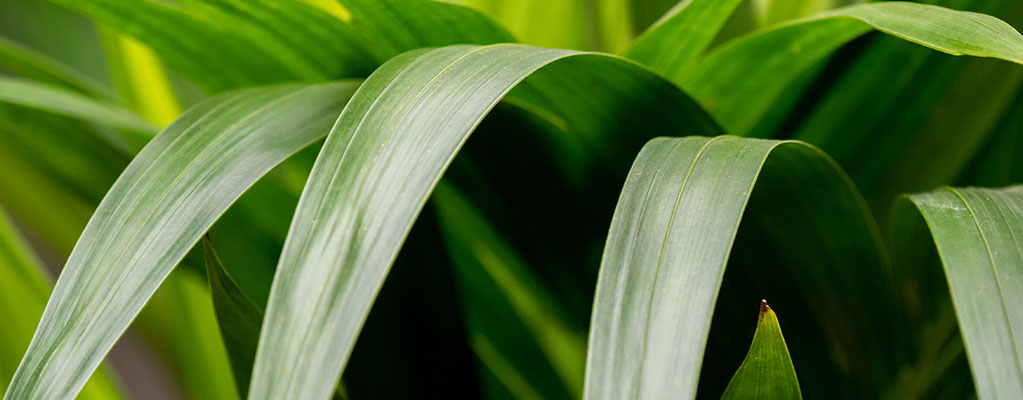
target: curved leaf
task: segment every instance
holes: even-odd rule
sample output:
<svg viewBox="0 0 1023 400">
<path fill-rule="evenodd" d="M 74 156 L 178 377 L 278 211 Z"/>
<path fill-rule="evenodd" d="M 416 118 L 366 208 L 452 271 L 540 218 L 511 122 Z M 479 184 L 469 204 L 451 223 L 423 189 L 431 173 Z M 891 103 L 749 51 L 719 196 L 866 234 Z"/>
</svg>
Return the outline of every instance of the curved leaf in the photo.
<svg viewBox="0 0 1023 400">
<path fill-rule="evenodd" d="M 895 369 L 894 354 L 900 344 L 893 310 L 899 310 L 874 222 L 854 187 L 831 160 L 816 149 L 802 143 L 726 137 L 713 138 L 654 139 L 640 152 L 621 194 L 604 251 L 590 331 L 585 397 L 596 399 L 694 397 L 713 310 L 736 235 L 748 205 L 754 210 L 745 220 L 770 227 L 768 246 L 783 255 L 786 277 L 814 290 L 800 299 L 825 325 L 830 347 L 841 349 L 831 357 L 841 359 L 856 373 L 868 376 L 876 385 Z M 862 301 L 850 306 L 839 300 L 854 297 Z M 861 395 L 871 397 L 870 388 Z"/>
<path fill-rule="evenodd" d="M 126 152 L 142 147 L 156 131 L 156 128 L 131 111 L 112 104 L 108 104 L 77 93 L 43 84 L 24 80 L 7 78 L 0 76 L 0 101 L 45 111 L 50 113 L 69 117 L 124 131 L 124 133 L 110 134 L 103 137 L 111 146 L 121 151 Z"/>
<path fill-rule="evenodd" d="M 5 398 L 30 399 L 62 399 L 74 397 L 96 366 L 171 270 L 218 217 L 264 173 L 295 152 L 324 135 L 335 114 L 357 85 L 353 81 L 309 86 L 294 85 L 249 89 L 219 96 L 196 105 L 156 137 L 135 158 L 107 194 L 81 236 L 63 270 L 25 358 L 20 365 Z"/>
<path fill-rule="evenodd" d="M 1023 249 L 1023 187 L 1016 186 L 1002 189 L 966 188 L 943 188 L 932 192 L 909 195 L 910 208 L 905 202 L 895 211 L 901 216 L 918 213 L 929 228 L 943 265 L 979 398 L 1017 398 L 1023 396 L 1023 311 L 1018 305 L 1023 299 Z"/>
<path fill-rule="evenodd" d="M 951 10 L 936 6 L 896 2 L 881 2 L 841 8 L 813 17 L 784 24 L 737 39 L 717 49 L 690 71 L 669 68 L 657 70 L 685 89 L 701 102 L 730 133 L 744 135 L 749 132 L 786 87 L 817 62 L 845 43 L 873 29 L 950 54 L 998 58 L 1023 65 L 1023 37 L 1005 22 L 983 14 Z"/>
<path fill-rule="evenodd" d="M 151 0 L 102 0 L 87 2 L 68 0 L 50 0 L 106 25 L 151 47 L 170 68 L 182 74 L 204 89 L 215 92 L 251 85 L 295 81 L 313 82 L 339 78 L 365 76 L 377 65 L 401 52 L 416 48 L 461 43 L 493 43 L 513 40 L 502 28 L 481 14 L 458 6 L 427 1 L 375 1 L 351 0 L 342 3 L 352 15 L 351 22 L 347 23 L 315 7 L 293 0 L 254 0 L 181 1 L 174 4 Z"/>
<path fill-rule="evenodd" d="M 679 2 L 644 33 L 632 43 L 625 56 L 648 66 L 652 69 L 663 74 L 674 82 L 678 82 L 692 66 L 696 63 L 729 18 L 742 1 L 736 0 L 692 0 Z"/>
<path fill-rule="evenodd" d="M 19 358 L 28 346 L 31 337 L 31 333 L 43 311 L 45 300 L 50 292 L 50 284 L 44 268 L 32 253 L 27 244 L 10 223 L 4 210 L 0 208 L 0 307 L 3 311 L 3 323 L 0 327 L 0 342 L 4 347 L 4 351 L 0 353 L 0 389 L 5 389 L 15 371 Z M 102 369 L 83 388 L 81 399 L 114 399 L 120 397 L 108 371 Z"/>
<path fill-rule="evenodd" d="M 296 211 L 272 288 L 249 394 L 251 398 L 327 398 L 342 370 L 371 305 L 406 235 L 436 182 L 473 129 L 501 98 L 528 76 L 543 82 L 567 82 L 584 87 L 601 86 L 604 90 L 578 95 L 579 116 L 618 115 L 620 123 L 589 132 L 592 140 L 612 145 L 651 136 L 655 132 L 718 132 L 712 121 L 675 87 L 631 63 L 605 55 L 512 45 L 483 47 L 459 46 L 407 53 L 388 62 L 366 81 L 339 119 L 318 158 Z M 546 86 L 531 87 L 533 95 L 542 94 Z M 563 90 L 568 84 L 554 84 L 552 90 Z M 618 139 L 610 134 L 630 132 Z"/>
</svg>

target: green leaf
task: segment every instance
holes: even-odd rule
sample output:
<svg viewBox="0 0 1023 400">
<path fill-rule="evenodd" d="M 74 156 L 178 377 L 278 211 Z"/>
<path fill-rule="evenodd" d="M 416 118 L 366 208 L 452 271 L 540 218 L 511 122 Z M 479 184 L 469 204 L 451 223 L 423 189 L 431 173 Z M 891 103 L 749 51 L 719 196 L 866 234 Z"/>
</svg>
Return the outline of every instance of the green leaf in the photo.
<svg viewBox="0 0 1023 400">
<path fill-rule="evenodd" d="M 615 51 L 625 44 L 631 35 L 628 7 L 628 2 L 620 0 L 558 0 L 550 1 L 524 0 L 512 2 L 497 0 L 461 0 L 460 2 L 493 16 L 512 31 L 523 43 L 546 47 L 588 50 Z"/>
<path fill-rule="evenodd" d="M 493 20 L 474 10 L 465 7 L 433 1 L 412 0 L 337 0 L 351 15 L 350 24 L 366 36 L 367 45 L 375 56 L 377 62 L 382 63 L 405 51 L 426 47 L 444 46 L 458 44 L 487 44 L 516 41 L 514 37 L 503 27 Z"/>
<path fill-rule="evenodd" d="M 246 397 L 249 385 L 255 352 L 257 347 L 260 327 L 263 319 L 263 311 L 243 294 L 228 275 L 208 236 L 203 242 L 204 258 L 217 321 L 230 361 L 239 397 Z"/>
<path fill-rule="evenodd" d="M 730 382 L 721 399 L 801 399 L 798 381 L 776 314 L 767 304 L 765 299 L 761 304 L 757 327 L 748 354 Z"/>
<path fill-rule="evenodd" d="M 854 187 L 831 160 L 811 146 L 795 142 L 724 137 L 710 138 L 653 139 L 639 154 L 621 194 L 604 251 L 591 322 L 585 395 L 592 399 L 694 397 L 714 307 L 740 223 L 767 230 L 764 250 L 757 250 L 757 276 L 769 275 L 761 270 L 772 253 L 779 253 L 782 268 L 769 274 L 783 276 L 797 288 L 814 288 L 798 298 L 821 323 L 831 354 L 810 350 L 803 368 L 820 368 L 833 373 L 821 375 L 824 391 L 841 390 L 875 398 L 877 387 L 856 387 L 855 382 L 865 380 L 879 387 L 896 369 L 901 338 L 894 290 L 873 220 Z M 846 364 L 850 377 L 827 366 Z M 845 298 L 862 299 L 855 305 L 845 305 Z M 816 358 L 814 354 L 835 359 L 826 362 Z"/>
<path fill-rule="evenodd" d="M 851 48 L 828 66 L 823 79 L 827 91 L 820 94 L 811 92 L 801 103 L 807 108 L 793 113 L 779 133 L 815 144 L 838 161 L 851 176 L 875 209 L 887 210 L 900 193 L 927 191 L 939 185 L 955 183 L 975 159 L 983 159 L 977 154 L 1008 112 L 1023 80 L 1023 67 L 993 59 L 953 57 L 919 48 L 892 37 L 879 37 L 870 40 L 865 48 Z M 1022 3 L 1015 0 L 943 0 L 939 2 L 1002 17 L 1015 27 L 1023 23 Z M 835 75 L 835 70 L 842 72 L 833 83 L 826 78 Z M 962 181 L 971 184 L 981 184 L 985 181 Z M 888 216 L 886 210 L 878 214 Z"/>
<path fill-rule="evenodd" d="M 50 284 L 44 268 L 31 251 L 27 244 L 10 223 L 4 210 L 0 207 L 0 309 L 4 310 L 4 322 L 0 327 L 0 390 L 4 390 L 14 373 L 19 360 L 27 348 L 50 291 Z M 115 399 L 121 397 L 109 371 L 104 368 L 83 387 L 81 399 Z"/>
<path fill-rule="evenodd" d="M 443 181 L 436 188 L 432 197 L 454 266 L 470 331 L 471 345 L 485 368 L 500 380 L 507 391 L 518 397 L 540 397 L 535 393 L 542 393 L 547 397 L 578 398 L 581 393 L 585 354 L 585 332 L 566 325 L 568 319 L 558 307 L 550 290 L 531 273 L 523 261 L 458 190 Z M 515 380 L 514 375 L 521 375 L 523 379 Z"/>
<path fill-rule="evenodd" d="M 248 89 L 219 96 L 198 104 L 153 139 L 131 163 L 105 197 L 83 233 L 62 272 L 26 357 L 22 362 L 6 395 L 10 398 L 71 398 L 78 392 L 95 367 L 167 275 L 210 226 L 247 188 L 275 165 L 322 136 L 356 85 L 353 81 L 308 86 L 294 85 Z"/>
<path fill-rule="evenodd" d="M 7 78 L 0 76 L 0 101 L 40 110 L 120 130 L 124 133 L 112 132 L 102 137 L 114 148 L 126 153 L 132 152 L 132 149 L 140 149 L 155 133 L 157 129 L 133 112 L 116 105 L 104 102 L 67 90 L 39 83 L 17 79 Z M 99 130 L 98 132 L 104 133 L 109 131 Z"/>
<path fill-rule="evenodd" d="M 834 10 L 814 17 L 781 25 L 737 39 L 715 50 L 690 71 L 675 69 L 657 70 L 685 89 L 701 102 L 730 133 L 744 136 L 752 129 L 785 88 L 821 59 L 845 43 L 873 29 L 949 54 L 999 58 L 1023 65 L 1023 37 L 1005 22 L 983 14 L 951 10 L 936 6 L 896 2 L 883 2 L 858 5 Z"/>
<path fill-rule="evenodd" d="M 500 99 L 525 78 L 545 84 L 556 94 L 571 88 L 601 86 L 605 90 L 572 96 L 577 100 L 565 102 L 564 107 L 576 107 L 569 113 L 599 124 L 602 116 L 618 115 L 616 123 L 588 131 L 591 141 L 627 149 L 656 132 L 719 132 L 705 114 L 672 85 L 627 61 L 605 55 L 512 45 L 482 47 L 460 46 L 407 53 L 388 62 L 371 76 L 346 108 L 322 148 L 297 209 L 274 280 L 249 394 L 253 398 L 326 398 L 346 362 L 360 328 L 405 236 L 440 176 L 473 129 Z M 546 86 L 527 84 L 522 87 L 535 99 L 549 93 Z"/>
<path fill-rule="evenodd" d="M 896 210 L 897 215 L 904 217 L 919 213 L 933 237 L 947 280 L 979 398 L 1015 398 L 1023 396 L 1023 350 L 1020 346 L 1023 341 L 1023 312 L 1015 305 L 1023 300 L 1023 285 L 1018 278 L 1023 270 L 1023 187 L 1015 186 L 1001 189 L 967 188 L 942 188 L 931 192 L 910 195 Z"/>
<path fill-rule="evenodd" d="M 732 14 L 743 1 L 737 0 L 693 0 L 679 2 L 636 40 L 625 53 L 626 57 L 637 61 L 664 75 L 674 82 L 679 82 L 700 58 Z"/>
<path fill-rule="evenodd" d="M 105 98 L 111 98 L 112 94 L 108 88 L 72 68 L 31 49 L 18 44 L 0 36 L 0 66 L 24 77 L 77 91 L 84 94 L 90 94 Z"/>
<path fill-rule="evenodd" d="M 124 1 L 102 0 L 88 3 L 68 0 L 51 0 L 150 46 L 170 68 L 182 74 L 207 91 L 218 92 L 250 85 L 295 81 L 313 82 L 339 78 L 365 76 L 377 65 L 399 53 L 416 48 L 461 43 L 493 43 L 513 40 L 500 26 L 478 13 L 458 6 L 425 1 L 378 1 L 350 0 L 342 3 L 352 16 L 349 24 L 313 6 L 291 0 L 254 0 L 179 1 L 173 5 L 151 0 Z"/>
</svg>

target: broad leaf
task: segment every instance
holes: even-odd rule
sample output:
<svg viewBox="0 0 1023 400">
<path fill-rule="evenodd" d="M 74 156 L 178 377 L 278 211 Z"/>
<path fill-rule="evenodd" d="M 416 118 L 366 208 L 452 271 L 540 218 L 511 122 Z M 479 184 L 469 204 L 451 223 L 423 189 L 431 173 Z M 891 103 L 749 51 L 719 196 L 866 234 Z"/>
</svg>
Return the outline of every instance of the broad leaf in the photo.
<svg viewBox="0 0 1023 400">
<path fill-rule="evenodd" d="M 765 299 L 761 304 L 757 327 L 748 353 L 723 394 L 721 399 L 755 399 L 759 400 L 772 399 L 786 400 L 791 399 L 801 399 L 798 382 L 776 314 L 767 304 Z"/>
<path fill-rule="evenodd" d="M 909 195 L 896 211 L 903 219 L 919 212 L 931 234 L 944 269 L 979 397 L 984 398 L 1017 398 L 1023 395 L 1023 350 L 1023 311 L 1015 305 L 1023 300 L 1023 284 L 1019 278 L 1023 271 L 1023 188 L 1017 186 L 1002 189 L 964 188 L 943 188 L 932 192 Z"/>
<path fill-rule="evenodd" d="M 694 397 L 714 307 L 740 222 L 767 230 L 765 248 L 758 251 L 756 276 L 781 275 L 793 286 L 814 288 L 795 297 L 821 322 L 829 352 L 809 348 L 805 368 L 826 368 L 838 359 L 850 366 L 849 377 L 837 371 L 821 377 L 823 392 L 841 387 L 844 392 L 874 398 L 877 388 L 857 386 L 856 381 L 885 382 L 897 368 L 901 330 L 895 316 L 898 306 L 875 226 L 857 191 L 827 156 L 803 143 L 722 137 L 714 138 L 653 139 L 639 154 L 619 200 L 604 252 L 591 324 L 585 396 L 594 399 Z M 782 260 L 780 270 L 764 271 L 773 252 Z M 849 307 L 840 299 L 861 299 Z"/>
<path fill-rule="evenodd" d="M 295 152 L 322 136 L 356 85 L 353 81 L 309 86 L 295 85 L 249 89 L 224 95 L 199 103 L 157 136 L 136 157 L 109 191 L 90 221 L 63 270 L 29 350 L 6 393 L 8 398 L 71 398 L 80 390 L 86 379 L 170 271 L 217 218 L 264 173 Z"/>
<path fill-rule="evenodd" d="M 511 45 L 483 47 L 453 46 L 427 52 L 415 51 L 395 58 L 373 73 L 343 113 L 320 153 L 296 211 L 271 291 L 249 394 L 251 398 L 326 398 L 341 372 L 373 300 L 417 214 L 449 162 L 478 123 L 503 96 L 527 77 L 550 85 L 555 94 L 572 87 L 604 87 L 603 91 L 577 95 L 580 100 L 567 103 L 579 118 L 589 115 L 619 115 L 618 124 L 588 132 L 592 137 L 578 138 L 584 146 L 620 144 L 624 147 L 656 132 L 719 132 L 707 116 L 676 88 L 632 63 L 604 55 Z M 526 85 L 534 98 L 545 93 L 546 86 Z"/>
</svg>

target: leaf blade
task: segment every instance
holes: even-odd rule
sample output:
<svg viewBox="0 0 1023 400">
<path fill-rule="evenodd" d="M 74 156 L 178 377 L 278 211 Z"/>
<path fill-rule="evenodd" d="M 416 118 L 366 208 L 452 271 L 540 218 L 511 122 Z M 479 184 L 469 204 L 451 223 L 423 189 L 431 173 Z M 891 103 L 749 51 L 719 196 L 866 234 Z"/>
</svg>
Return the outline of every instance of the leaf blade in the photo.
<svg viewBox="0 0 1023 400">
<path fill-rule="evenodd" d="M 548 65 L 563 80 L 584 83 L 594 79 L 622 82 L 615 93 L 586 98 L 597 102 L 596 110 L 614 110 L 616 96 L 647 91 L 661 96 L 644 111 L 650 118 L 640 129 L 670 129 L 682 132 L 718 129 L 679 91 L 633 64 L 603 55 L 511 45 L 497 45 L 485 47 L 452 46 L 431 51 L 406 53 L 385 64 L 359 89 L 358 98 L 347 107 L 322 150 L 300 201 L 275 278 L 256 361 L 249 398 L 303 397 L 322 398 L 330 394 L 330 384 L 339 376 L 370 305 L 412 223 L 445 168 L 468 135 L 498 100 L 525 78 Z M 555 68 L 555 60 L 570 65 L 573 55 L 582 63 L 609 66 L 594 77 L 584 68 Z"/>
<path fill-rule="evenodd" d="M 240 91 L 200 103 L 151 141 L 119 178 L 90 221 L 62 273 L 29 350 L 7 392 L 6 398 L 71 398 L 162 281 L 198 239 L 238 196 L 274 165 L 320 137 L 332 121 L 331 115 L 349 96 L 355 83 L 342 82 L 311 86 L 293 85 Z"/>
</svg>

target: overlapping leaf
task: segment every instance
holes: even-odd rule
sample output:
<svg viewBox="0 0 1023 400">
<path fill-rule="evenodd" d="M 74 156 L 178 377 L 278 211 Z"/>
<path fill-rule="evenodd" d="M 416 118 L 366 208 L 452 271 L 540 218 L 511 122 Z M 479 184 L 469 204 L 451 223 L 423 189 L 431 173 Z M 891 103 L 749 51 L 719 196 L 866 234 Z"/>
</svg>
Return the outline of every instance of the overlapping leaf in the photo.
<svg viewBox="0 0 1023 400">
<path fill-rule="evenodd" d="M 856 5 L 827 12 L 818 16 L 783 24 L 739 38 L 715 50 L 692 68 L 686 68 L 687 62 L 696 54 L 673 46 L 675 20 L 687 20 L 694 17 L 685 8 L 695 7 L 693 2 L 645 36 L 633 46 L 638 49 L 645 46 L 664 49 L 664 54 L 671 54 L 676 58 L 661 60 L 656 52 L 638 52 L 640 62 L 649 61 L 654 69 L 683 87 L 704 105 L 731 134 L 747 135 L 770 106 L 789 85 L 817 62 L 845 43 L 874 29 L 950 54 L 999 58 L 1023 64 L 1023 37 L 1008 24 L 990 16 L 913 3 L 889 2 Z M 727 8 L 727 3 L 707 2 L 707 9 Z M 709 24 L 703 29 L 716 30 L 715 24 Z M 702 37 L 713 34 L 700 30 Z M 694 53 L 703 48 L 696 45 Z"/>
<path fill-rule="evenodd" d="M 354 81 L 310 86 L 285 86 L 251 89 L 224 95 L 197 105 L 159 135 L 136 157 L 111 189 L 83 233 L 61 275 L 30 348 L 7 391 L 6 398 L 71 398 L 78 392 L 95 367 L 166 276 L 205 231 L 249 186 L 276 164 L 324 134 L 337 111 L 356 87 Z"/>
<path fill-rule="evenodd" d="M 757 275 L 783 275 L 797 287 L 814 287 L 797 298 L 824 323 L 833 357 L 846 360 L 854 377 L 820 376 L 825 391 L 841 386 L 844 393 L 859 391 L 868 398 L 872 389 L 849 384 L 868 375 L 876 385 L 895 369 L 900 338 L 895 317 L 898 308 L 876 229 L 858 193 L 830 159 L 807 144 L 728 137 L 710 138 L 694 137 L 679 139 L 655 139 L 639 155 L 622 192 L 604 253 L 591 324 L 585 396 L 590 399 L 694 397 L 714 306 L 737 231 L 752 196 L 751 211 L 744 224 L 766 226 L 769 251 L 759 254 L 760 265 L 766 265 L 769 254 L 777 253 L 786 267 L 778 271 L 756 271 Z M 847 297 L 860 299 L 855 305 L 842 304 Z"/>
<path fill-rule="evenodd" d="M 407 53 L 385 64 L 367 80 L 343 114 L 322 149 L 297 210 L 274 281 L 254 369 L 250 398 L 302 397 L 319 399 L 330 395 L 371 304 L 406 234 L 444 169 L 480 120 L 506 93 L 531 74 L 543 81 L 570 81 L 592 86 L 597 81 L 606 90 L 578 95 L 594 114 L 616 112 L 624 118 L 618 122 L 635 129 L 626 142 L 660 131 L 686 133 L 717 132 L 717 128 L 693 103 L 670 84 L 623 60 L 601 55 L 510 45 L 484 47 L 453 46 L 432 51 Z M 543 85 L 531 88 L 542 93 Z"/>
</svg>

